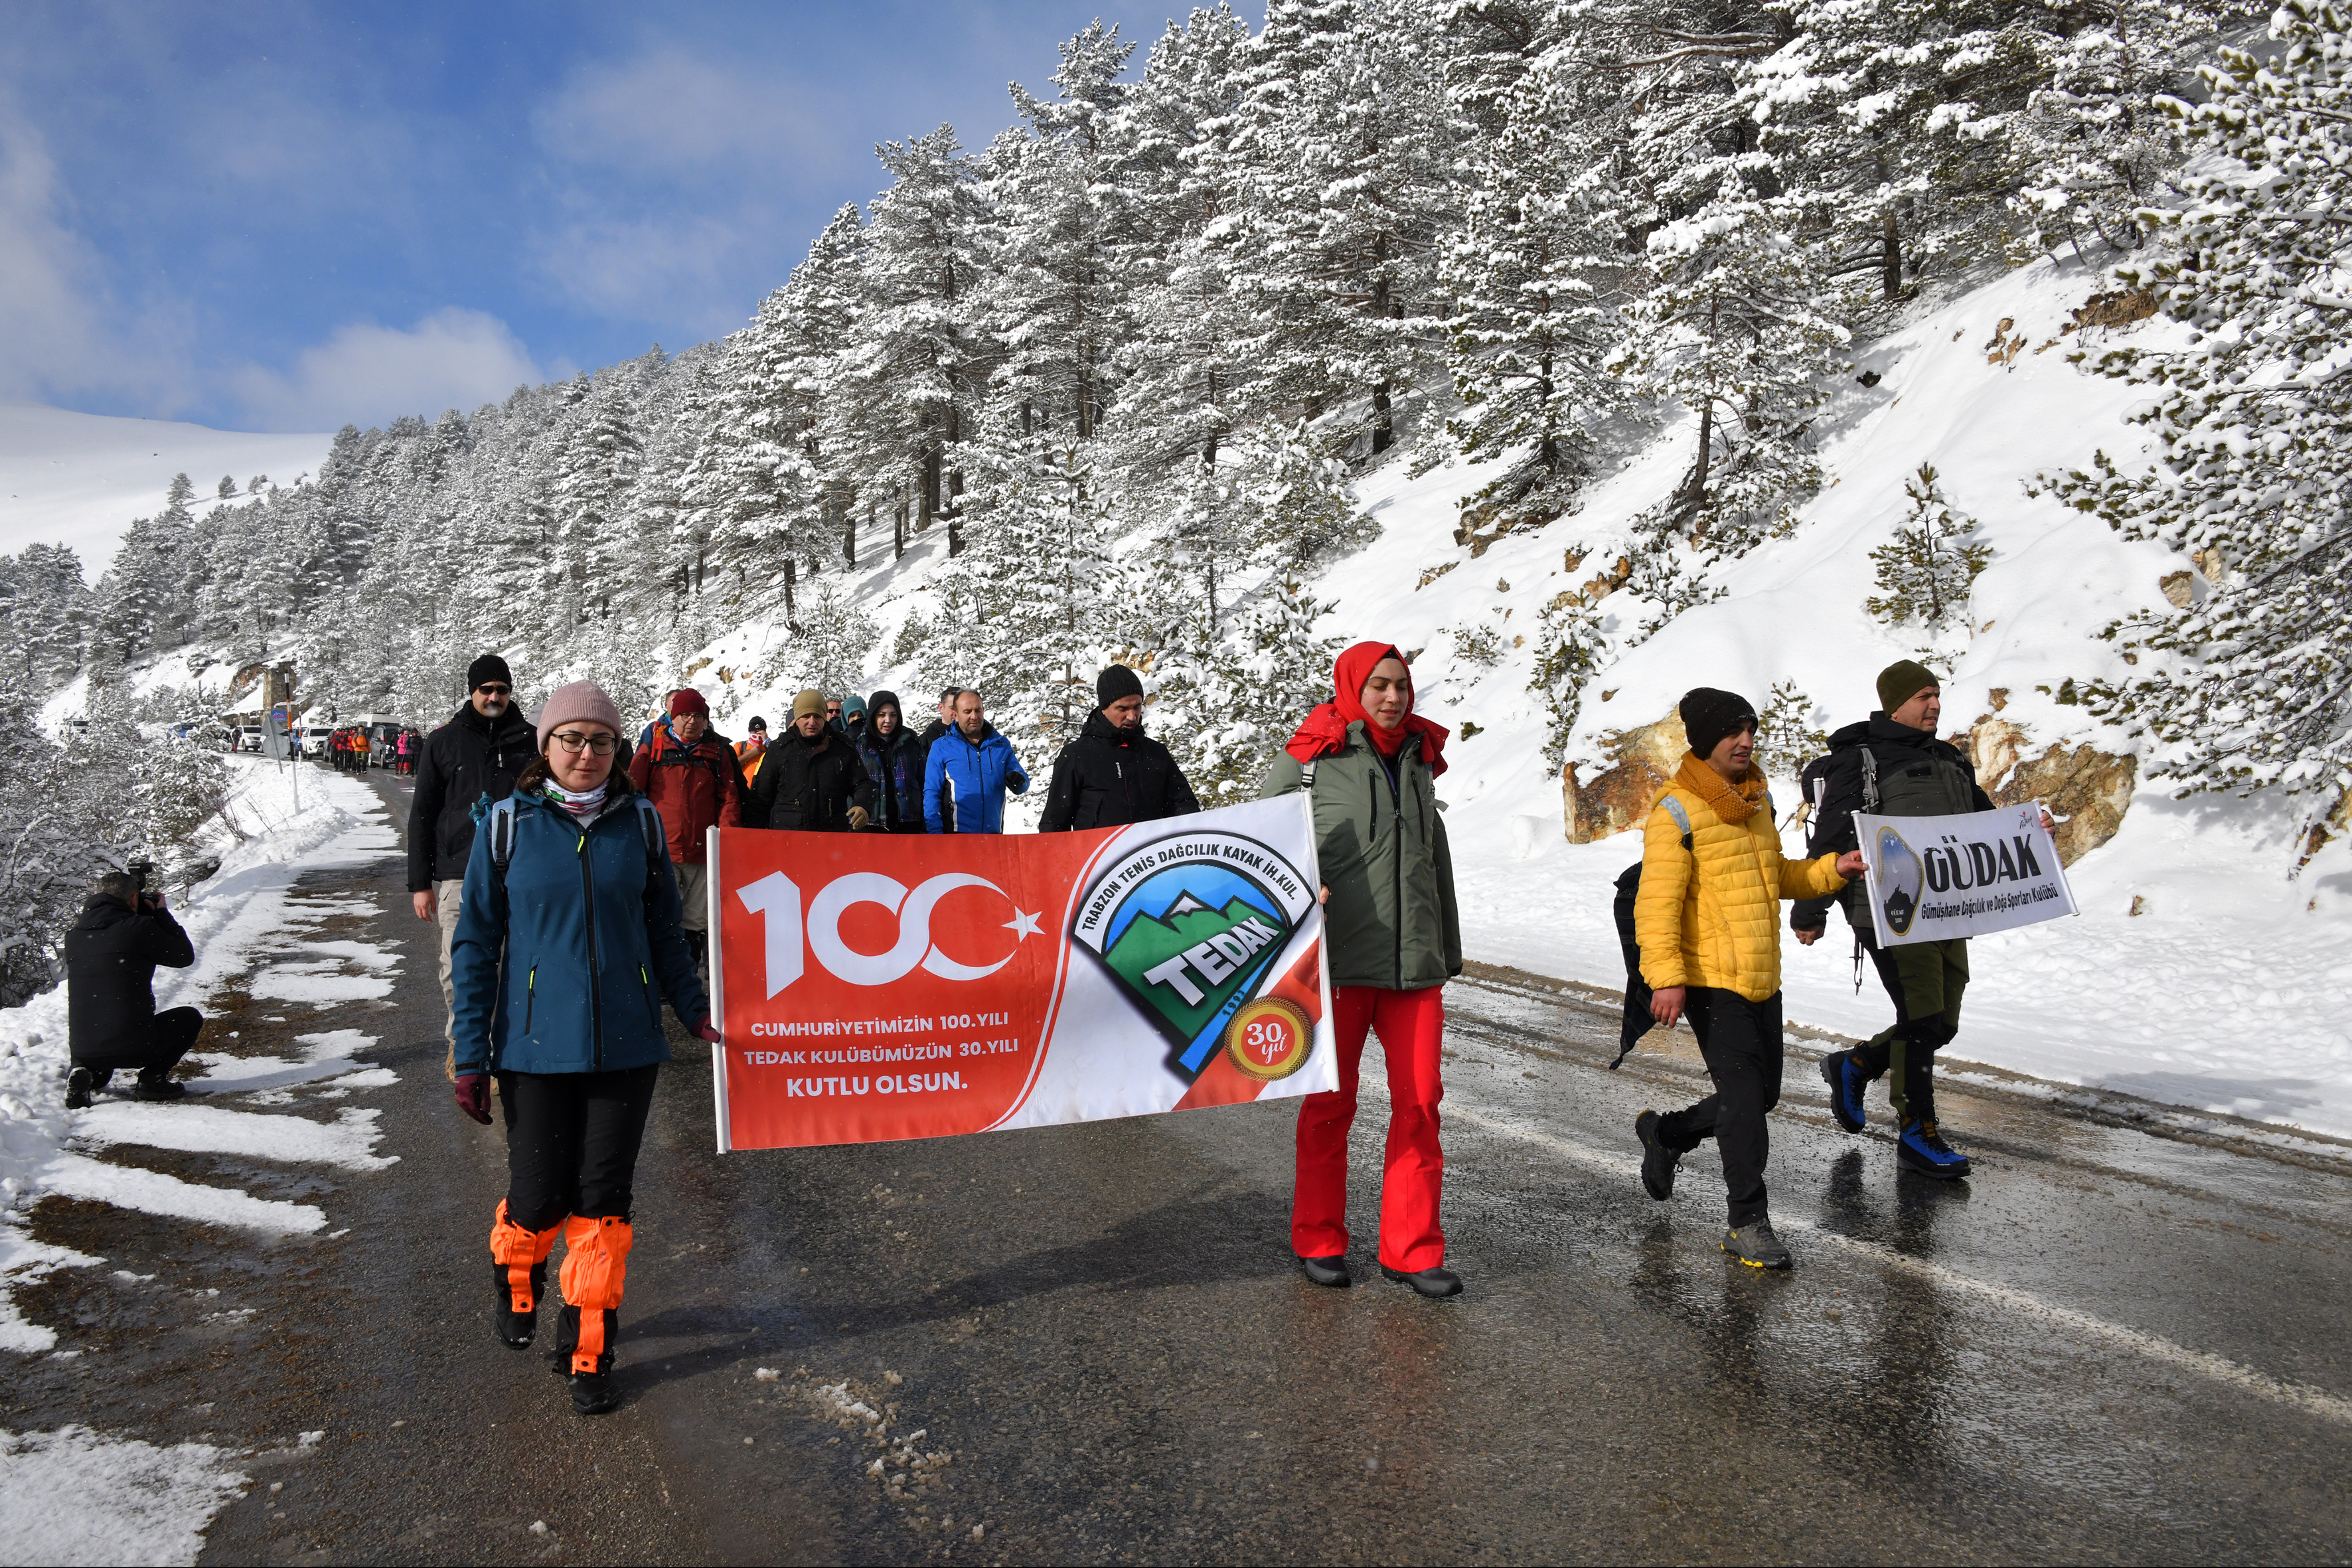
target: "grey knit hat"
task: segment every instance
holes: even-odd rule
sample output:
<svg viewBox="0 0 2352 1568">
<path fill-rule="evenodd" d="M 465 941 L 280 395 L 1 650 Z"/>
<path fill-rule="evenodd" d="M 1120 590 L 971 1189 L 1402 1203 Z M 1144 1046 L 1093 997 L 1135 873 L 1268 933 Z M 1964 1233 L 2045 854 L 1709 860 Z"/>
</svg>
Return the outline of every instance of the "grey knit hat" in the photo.
<svg viewBox="0 0 2352 1568">
<path fill-rule="evenodd" d="M 583 680 L 564 685 L 550 696 L 534 719 L 538 746 L 544 752 L 553 730 L 560 724 L 573 721 L 589 721 L 604 725 L 616 736 L 624 735 L 623 722 L 616 707 L 608 695 L 593 681 Z"/>
</svg>

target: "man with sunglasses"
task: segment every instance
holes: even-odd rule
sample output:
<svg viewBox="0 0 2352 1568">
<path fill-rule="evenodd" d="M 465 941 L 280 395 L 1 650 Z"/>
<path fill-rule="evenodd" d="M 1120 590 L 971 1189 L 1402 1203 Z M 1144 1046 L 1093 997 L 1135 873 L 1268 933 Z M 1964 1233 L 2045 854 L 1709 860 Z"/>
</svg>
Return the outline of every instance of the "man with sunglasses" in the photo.
<svg viewBox="0 0 2352 1568">
<path fill-rule="evenodd" d="M 454 1002 L 452 949 L 464 878 L 475 835 L 473 810 L 478 799 L 505 799 L 512 791 L 516 776 L 538 753 L 533 727 L 514 709 L 511 674 L 503 658 L 486 653 L 470 664 L 467 677 L 469 698 L 451 720 L 427 736 L 417 770 L 408 827 L 409 888 L 416 918 L 437 921 L 439 928 L 439 977 L 445 998 L 445 1034 L 450 1053 L 444 1068 L 454 1082 Z"/>
</svg>

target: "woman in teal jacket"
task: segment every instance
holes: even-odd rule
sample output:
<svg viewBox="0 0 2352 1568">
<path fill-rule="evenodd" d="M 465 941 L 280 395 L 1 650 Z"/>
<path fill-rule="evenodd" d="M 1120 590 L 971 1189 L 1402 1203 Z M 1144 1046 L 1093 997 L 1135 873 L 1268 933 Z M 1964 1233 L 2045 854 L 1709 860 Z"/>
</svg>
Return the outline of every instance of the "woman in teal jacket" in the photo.
<svg viewBox="0 0 2352 1568">
<path fill-rule="evenodd" d="M 558 689 L 537 715 L 540 756 L 525 767 L 509 801 L 482 805 L 452 946 L 457 1105 L 480 1123 L 489 1123 L 489 1075 L 495 1072 L 508 1132 L 510 1183 L 490 1236 L 500 1341 L 518 1350 L 531 1344 L 546 1262 L 559 1236 L 566 1242 L 557 1350 L 568 1365 L 574 1409 L 597 1415 L 619 1403 L 609 1374 L 628 1253 L 634 1168 L 661 1062 L 670 1056 L 660 1019 L 663 998 L 707 1040 L 719 1038 L 681 926 L 681 905 L 659 816 L 635 794 L 619 761 L 621 717 L 603 690 L 584 680 Z"/>
</svg>

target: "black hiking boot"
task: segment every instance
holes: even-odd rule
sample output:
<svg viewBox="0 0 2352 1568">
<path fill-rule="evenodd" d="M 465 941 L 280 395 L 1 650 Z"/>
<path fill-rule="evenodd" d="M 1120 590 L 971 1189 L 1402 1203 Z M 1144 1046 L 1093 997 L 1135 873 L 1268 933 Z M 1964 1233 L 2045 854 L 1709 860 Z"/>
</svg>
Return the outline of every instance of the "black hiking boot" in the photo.
<svg viewBox="0 0 2352 1568">
<path fill-rule="evenodd" d="M 495 1302 L 494 1323 L 499 1341 L 512 1350 L 529 1349 L 535 1336 L 537 1307 L 542 1296 L 546 1266 L 544 1262 L 533 1266 L 530 1271 L 530 1308 L 528 1311 L 514 1310 L 514 1295 L 506 1267 L 493 1261 Z"/>
<path fill-rule="evenodd" d="M 1750 1268 L 1786 1270 L 1792 1267 L 1792 1256 L 1778 1239 L 1768 1218 L 1761 1218 L 1748 1225 L 1728 1228 L 1721 1244 L 1721 1250 Z"/>
<path fill-rule="evenodd" d="M 91 1104 L 95 1085 L 93 1075 L 89 1068 L 75 1065 L 70 1070 L 68 1077 L 64 1102 L 65 1108 L 71 1110 L 85 1110 Z"/>
<path fill-rule="evenodd" d="M 151 1079 L 142 1075 L 136 1080 L 132 1092 L 132 1098 L 140 1101 L 159 1102 L 175 1101 L 185 1098 L 188 1092 L 184 1084 L 167 1078 Z"/>
<path fill-rule="evenodd" d="M 1311 1258 L 1301 1255 L 1297 1259 L 1307 1279 L 1316 1285 L 1331 1288 L 1347 1288 L 1351 1286 L 1352 1280 L 1343 1256 Z"/>
<path fill-rule="evenodd" d="M 1643 1149 L 1642 1180 L 1646 1192 L 1655 1200 L 1663 1202 L 1671 1197 L 1681 1154 L 1665 1147 L 1659 1140 L 1658 1130 L 1663 1118 L 1654 1110 L 1646 1110 L 1636 1118 L 1635 1131 Z"/>
<path fill-rule="evenodd" d="M 1972 1168 L 1968 1157 L 1951 1149 L 1940 1137 L 1934 1121 L 1915 1119 L 1904 1121 L 1898 1136 L 1896 1149 L 1899 1166 L 1938 1180 L 1958 1180 L 1969 1176 Z"/>
<path fill-rule="evenodd" d="M 1463 1288 L 1463 1281 L 1457 1274 L 1440 1267 L 1409 1273 L 1381 1265 L 1381 1273 L 1390 1281 L 1408 1285 L 1419 1294 L 1428 1299 L 1444 1299 L 1458 1295 Z"/>
<path fill-rule="evenodd" d="M 585 1415 L 602 1415 L 615 1409 L 622 1401 L 612 1373 L 606 1372 L 572 1373 L 569 1378 L 572 1404 L 576 1413 Z"/>
</svg>

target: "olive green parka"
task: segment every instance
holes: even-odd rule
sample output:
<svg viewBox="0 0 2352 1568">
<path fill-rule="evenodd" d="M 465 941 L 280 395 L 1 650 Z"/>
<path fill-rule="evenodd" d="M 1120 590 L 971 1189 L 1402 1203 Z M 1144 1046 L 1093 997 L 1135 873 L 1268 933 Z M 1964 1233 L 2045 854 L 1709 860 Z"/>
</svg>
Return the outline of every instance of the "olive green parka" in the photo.
<svg viewBox="0 0 2352 1568">
<path fill-rule="evenodd" d="M 1441 984 L 1463 971 L 1459 918 L 1448 842 L 1418 736 L 1408 736 L 1398 756 L 1395 783 L 1356 721 L 1341 751 L 1318 758 L 1313 789 L 1313 817 L 1321 881 L 1330 893 L 1324 911 L 1330 984 L 1410 991 Z M 1286 752 L 1277 754 L 1262 782 L 1260 798 L 1273 798 L 1299 789 L 1303 766 Z"/>
</svg>

